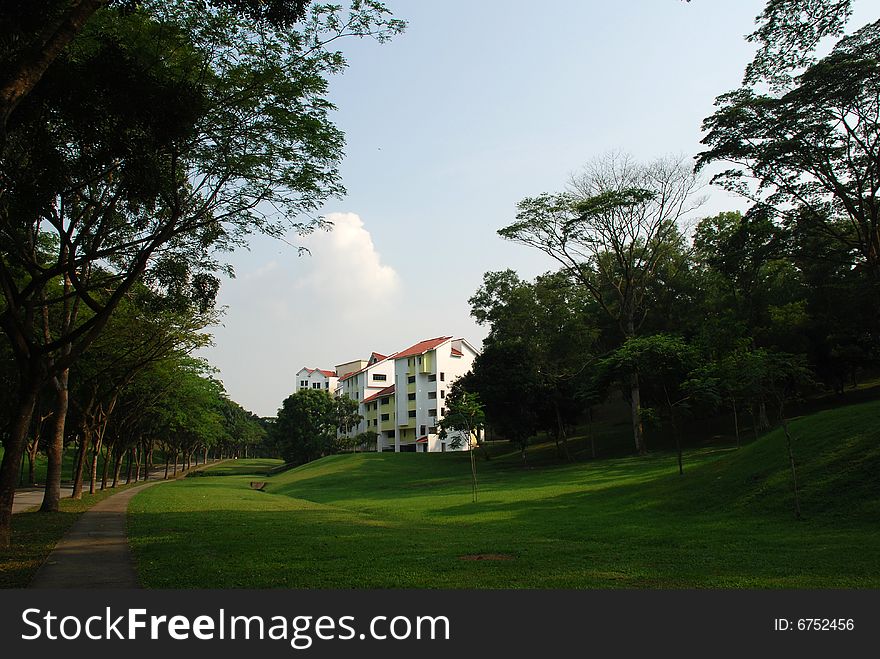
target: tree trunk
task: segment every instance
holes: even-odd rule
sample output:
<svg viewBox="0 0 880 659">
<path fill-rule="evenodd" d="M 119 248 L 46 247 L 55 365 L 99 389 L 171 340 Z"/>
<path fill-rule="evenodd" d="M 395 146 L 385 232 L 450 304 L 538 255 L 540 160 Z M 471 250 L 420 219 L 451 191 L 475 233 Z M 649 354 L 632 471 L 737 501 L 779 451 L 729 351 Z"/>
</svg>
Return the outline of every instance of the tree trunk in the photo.
<svg viewBox="0 0 880 659">
<path fill-rule="evenodd" d="M 133 466 L 133 448 L 129 448 L 127 452 L 127 467 L 126 484 L 132 483 L 131 482 Z"/>
<path fill-rule="evenodd" d="M 641 417 L 640 396 L 640 389 L 638 373 L 635 371 L 631 374 L 630 385 L 631 419 L 636 450 L 639 455 L 645 455 L 647 452 L 645 444 Z"/>
<path fill-rule="evenodd" d="M 22 380 L 16 414 L 5 443 L 3 458 L 0 464 L 0 548 L 8 548 L 11 543 L 11 529 L 12 511 L 15 491 L 19 478 L 20 464 L 39 391 L 39 382 L 35 376 L 27 381 Z"/>
<path fill-rule="evenodd" d="M 736 447 L 740 448 L 741 445 L 738 418 L 737 403 L 736 399 L 732 397 L 731 399 L 735 429 Z"/>
<path fill-rule="evenodd" d="M 99 431 L 97 441 L 93 449 L 93 454 L 90 467 L 90 474 L 91 478 L 89 492 L 91 494 L 95 494 L 96 490 L 97 472 L 97 468 L 98 458 L 101 453 L 102 445 L 103 433 Z"/>
<path fill-rule="evenodd" d="M 108 479 L 108 475 L 110 456 L 111 452 L 110 447 L 105 445 L 103 460 L 101 487 L 102 491 L 106 489 Z"/>
<path fill-rule="evenodd" d="M 558 434 L 561 439 L 563 450 L 563 456 L 565 460 L 570 462 L 572 460 L 567 440 L 567 435 L 559 406 L 558 401 L 554 401 L 554 405 L 557 424 Z"/>
<path fill-rule="evenodd" d="M 91 435 L 85 423 L 81 428 L 80 442 L 74 460 L 74 467 L 72 476 L 73 484 L 72 498 L 78 500 L 82 498 L 83 478 L 83 469 L 87 452 L 91 443 Z"/>
<path fill-rule="evenodd" d="M 170 456 L 166 451 L 165 458 L 165 464 L 164 475 L 163 479 L 166 480 L 168 479 L 169 471 L 170 460 Z"/>
<path fill-rule="evenodd" d="M 591 455 L 592 459 L 597 459 L 597 450 L 595 437 L 593 425 L 593 408 L 591 405 L 588 409 L 588 433 L 591 449 Z"/>
<path fill-rule="evenodd" d="M 80 31 L 85 23 L 107 0 L 77 0 L 71 3 L 57 21 L 45 26 L 36 36 L 36 41 L 9 64 L 9 70 L 0 84 L 0 140 L 5 141 L 7 123 L 10 116 L 19 103 L 38 83 L 47 69 L 62 51 Z"/>
<path fill-rule="evenodd" d="M 46 481 L 44 497 L 40 510 L 44 512 L 58 512 L 61 494 L 62 464 L 65 426 L 69 397 L 68 385 L 69 369 L 64 369 L 53 381 L 56 393 L 55 407 L 47 447 L 48 460 Z"/>
<path fill-rule="evenodd" d="M 176 478 L 178 470 L 178 462 L 179 452 L 176 448 L 174 454 L 174 462 L 173 477 L 175 477 Z"/>
<path fill-rule="evenodd" d="M 472 499 L 473 503 L 476 503 L 478 499 L 477 476 L 475 456 L 474 455 L 474 447 L 471 445 L 469 449 L 471 466 L 472 472 Z M 470 433 L 469 436 L 470 439 Z"/>
<path fill-rule="evenodd" d="M 765 401 L 761 400 L 759 404 L 759 417 L 758 421 L 760 430 L 767 430 L 770 428 L 770 424 L 767 413 Z"/>
<path fill-rule="evenodd" d="M 799 520 L 802 517 L 800 504 L 796 465 L 793 453 L 793 442 L 786 419 L 784 415 L 784 400 L 779 403 L 779 409 L 781 424 L 786 438 L 787 450 L 792 478 L 794 501 L 794 508 L 795 518 Z"/>
<path fill-rule="evenodd" d="M 35 470 L 35 455 L 36 451 L 29 450 L 26 451 L 28 460 L 28 484 L 32 487 L 36 485 Z M 38 445 L 38 441 L 35 437 L 34 441 L 34 445 L 37 446 Z"/>
<path fill-rule="evenodd" d="M 122 447 L 117 447 L 114 452 L 114 474 L 112 483 L 111 488 L 115 488 L 118 486 L 121 472 L 122 463 L 124 456 L 124 450 L 120 450 Z"/>
<path fill-rule="evenodd" d="M 683 474 L 683 461 L 680 437 L 675 417 L 675 410 L 670 398 L 666 384 L 663 385 L 663 390 L 670 416 L 670 421 L 673 432 L 677 454 L 679 473 L 681 477 Z"/>
</svg>

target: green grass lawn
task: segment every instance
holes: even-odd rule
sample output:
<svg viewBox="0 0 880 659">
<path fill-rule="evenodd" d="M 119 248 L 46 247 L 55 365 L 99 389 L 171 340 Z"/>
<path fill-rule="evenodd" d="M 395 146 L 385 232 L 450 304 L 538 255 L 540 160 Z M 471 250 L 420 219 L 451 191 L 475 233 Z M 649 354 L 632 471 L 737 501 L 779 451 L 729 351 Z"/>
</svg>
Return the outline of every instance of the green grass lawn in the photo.
<svg viewBox="0 0 880 659">
<path fill-rule="evenodd" d="M 673 453 L 523 469 L 514 454 L 479 463 L 480 501 L 472 503 L 467 454 L 363 454 L 335 456 L 268 478 L 263 475 L 272 464 L 256 460 L 223 465 L 223 478 L 191 478 L 137 494 L 129 510 L 130 535 L 142 583 L 157 588 L 305 587 L 310 588 L 719 588 L 791 588 L 880 587 L 880 430 L 877 425 L 880 401 L 822 412 L 793 422 L 805 520 L 795 521 L 784 438 L 777 430 L 741 449 L 705 448 L 687 452 L 685 477 L 678 477 Z M 251 480 L 268 480 L 265 493 L 250 489 Z"/>
</svg>

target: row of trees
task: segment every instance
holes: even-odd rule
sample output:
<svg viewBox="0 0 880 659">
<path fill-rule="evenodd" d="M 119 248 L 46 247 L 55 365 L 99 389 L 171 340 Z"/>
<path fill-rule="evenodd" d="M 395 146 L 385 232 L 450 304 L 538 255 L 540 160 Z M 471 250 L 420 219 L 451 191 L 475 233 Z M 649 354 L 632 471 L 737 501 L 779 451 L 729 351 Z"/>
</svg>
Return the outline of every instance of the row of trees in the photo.
<svg viewBox="0 0 880 659">
<path fill-rule="evenodd" d="M 483 352 L 460 389 L 478 393 L 491 427 L 523 447 L 538 430 L 552 431 L 566 456 L 566 428 L 617 389 L 629 403 L 635 451 L 646 452 L 646 426 L 665 425 L 678 442 L 683 414 L 728 410 L 732 415 L 738 440 L 741 414 L 752 414 L 754 429 L 768 427 L 768 405 L 784 423 L 786 400 L 822 383 L 840 393 L 863 369 L 875 367 L 880 357 L 880 143 L 880 20 L 841 38 L 825 58 L 816 58 L 815 49 L 823 39 L 841 35 L 851 12 L 851 2 L 769 2 L 751 38 L 760 48 L 740 88 L 716 99 L 717 111 L 705 121 L 705 149 L 696 159 L 696 165 L 666 158 L 645 164 L 618 153 L 594 161 L 561 192 L 522 200 L 514 223 L 498 231 L 503 238 L 543 251 L 561 267 L 529 283 L 510 271 L 488 273 L 471 302 L 473 316 L 490 330 Z M 749 199 L 751 209 L 692 221 L 700 205 L 701 170 L 721 163 L 724 167 L 712 181 Z"/>
<path fill-rule="evenodd" d="M 68 404 L 64 418 L 59 420 L 56 393 L 47 385 L 39 394 L 25 449 L 27 484 L 35 485 L 37 455 L 65 449 L 74 453 L 73 469 L 68 475 L 73 483 L 73 498 L 81 498 L 86 481 L 90 491 L 116 486 L 124 476 L 125 482 L 145 477 L 159 455 L 165 462 L 165 477 L 175 474 L 180 463 L 186 470 L 193 461 L 207 460 L 209 451 L 217 455 L 245 455 L 250 447 L 260 443 L 265 433 L 255 417 L 227 398 L 221 384 L 212 377 L 213 371 L 204 361 L 191 356 L 192 351 L 207 344 L 210 337 L 204 333 L 206 325 L 214 320 L 215 314 L 167 308 L 163 301 L 144 287 L 137 287 L 132 295 L 124 299 L 94 344 L 70 367 L 67 384 Z M 50 463 L 43 509 L 54 510 L 60 497 L 61 469 Z M 2 344 L 4 381 L 13 382 L 15 377 L 8 344 Z M 12 422 L 15 410 L 8 403 L 0 412 L 0 423 L 5 428 Z M 125 475 L 120 474 L 124 459 L 127 463 Z M 51 315 L 45 319 L 52 328 Z"/>
<path fill-rule="evenodd" d="M 375 0 L 352 0 L 349 8 L 297 0 L 188 0 L 133 2 L 125 0 L 6 2 L 0 10 L 0 236 L 0 320 L 14 373 L 7 378 L 12 393 L 0 475 L 0 546 L 10 544 L 11 510 L 20 462 L 48 392 L 51 399 L 46 439 L 49 462 L 48 510 L 57 508 L 63 442 L 68 433 L 71 379 L 87 373 L 80 363 L 95 348 L 122 307 L 143 287 L 170 309 L 208 311 L 218 288 L 218 274 L 227 271 L 219 255 L 240 245 L 254 232 L 310 231 L 321 222 L 299 219 L 342 190 L 337 169 L 344 139 L 330 120 L 326 78 L 345 67 L 344 58 L 331 44 L 346 36 L 371 36 L 383 41 L 404 27 Z"/>
</svg>

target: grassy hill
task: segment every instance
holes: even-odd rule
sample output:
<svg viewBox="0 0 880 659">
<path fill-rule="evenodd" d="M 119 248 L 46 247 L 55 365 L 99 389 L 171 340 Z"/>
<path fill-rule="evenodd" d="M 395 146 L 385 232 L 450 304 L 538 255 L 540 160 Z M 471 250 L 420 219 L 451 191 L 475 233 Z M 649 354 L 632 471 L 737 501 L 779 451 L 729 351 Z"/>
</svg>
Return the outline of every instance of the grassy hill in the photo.
<svg viewBox="0 0 880 659">
<path fill-rule="evenodd" d="M 678 477 L 674 455 L 662 453 L 523 470 L 514 454 L 479 462 L 479 502 L 472 503 L 467 454 L 364 454 L 333 456 L 272 477 L 261 476 L 270 465 L 260 461 L 238 461 L 233 475 L 191 479 L 143 491 L 130 507 L 130 533 L 143 583 L 151 587 L 494 588 L 677 587 L 880 587 L 880 484 L 880 429 L 876 429 L 880 401 L 821 412 L 792 422 L 805 520 L 794 520 L 787 457 L 781 432 L 775 431 L 739 450 L 710 447 L 687 452 L 685 477 Z M 265 493 L 250 489 L 251 480 L 268 481 Z"/>
</svg>

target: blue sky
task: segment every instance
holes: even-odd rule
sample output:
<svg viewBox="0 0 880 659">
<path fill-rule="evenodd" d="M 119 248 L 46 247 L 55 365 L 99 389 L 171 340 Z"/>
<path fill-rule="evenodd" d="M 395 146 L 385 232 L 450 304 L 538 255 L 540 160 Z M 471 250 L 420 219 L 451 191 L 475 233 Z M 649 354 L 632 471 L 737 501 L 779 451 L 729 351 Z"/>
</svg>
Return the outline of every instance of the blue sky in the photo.
<svg viewBox="0 0 880 659">
<path fill-rule="evenodd" d="M 294 247 L 279 241 L 256 237 L 249 250 L 230 257 L 238 277 L 223 282 L 219 302 L 227 308 L 223 326 L 214 329 L 215 346 L 203 353 L 217 368 L 231 397 L 260 415 L 272 415 L 293 390 L 295 374 L 303 366 L 326 368 L 376 352 L 394 352 L 425 338 L 454 333 L 479 346 L 486 333 L 470 319 L 467 300 L 480 285 L 483 272 L 511 267 L 527 278 L 553 268 L 547 257 L 497 238 L 496 230 L 514 220 L 516 203 L 524 197 L 563 189 L 569 177 L 591 159 L 618 148 L 644 161 L 671 154 L 693 157 L 700 149 L 701 121 L 712 112 L 714 97 L 737 86 L 754 49 L 744 41 L 764 0 L 554 0 L 386 0 L 387 7 L 410 24 L 404 34 L 383 45 L 365 39 L 344 44 L 350 68 L 331 82 L 331 100 L 339 107 L 333 118 L 347 136 L 346 156 L 341 169 L 348 196 L 328 203 L 323 212 L 336 221 L 336 231 L 306 238 L 312 256 L 298 257 Z M 699 214 L 744 208 L 742 201 L 707 187 L 708 199 Z"/>
</svg>

